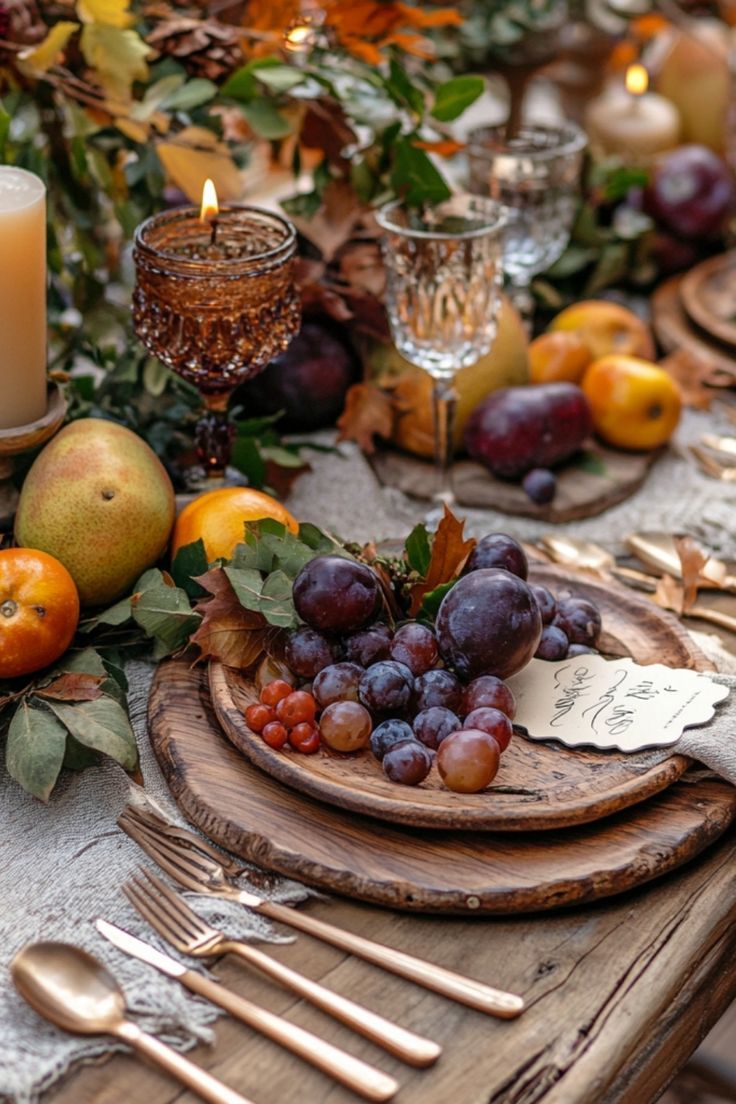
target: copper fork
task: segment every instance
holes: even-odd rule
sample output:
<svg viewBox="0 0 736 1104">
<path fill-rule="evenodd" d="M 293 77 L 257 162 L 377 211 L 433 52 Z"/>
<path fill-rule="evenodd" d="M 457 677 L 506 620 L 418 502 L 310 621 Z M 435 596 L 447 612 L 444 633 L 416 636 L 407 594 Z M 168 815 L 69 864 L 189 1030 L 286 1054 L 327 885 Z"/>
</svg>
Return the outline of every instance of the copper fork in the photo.
<svg viewBox="0 0 736 1104">
<path fill-rule="evenodd" d="M 248 943 L 228 938 L 224 933 L 208 924 L 189 908 L 185 900 L 152 872 L 142 869 L 143 878 L 134 879 L 123 886 L 124 893 L 143 918 L 164 938 L 181 952 L 196 957 L 205 957 L 232 952 L 270 978 L 276 981 L 412 1066 L 425 1067 L 435 1063 L 441 1052 L 440 1046 L 431 1040 L 415 1034 L 319 984 L 265 954 Z"/>
<path fill-rule="evenodd" d="M 310 935 L 458 1002 L 486 1013 L 506 1019 L 516 1018 L 525 1009 L 523 998 L 515 994 L 502 991 L 444 968 L 337 927 L 295 909 L 264 899 L 252 891 L 239 888 L 225 873 L 221 864 L 128 816 L 124 810 L 118 821 L 119 826 L 167 873 L 183 887 L 196 893 L 237 901 L 265 916 Z"/>
</svg>

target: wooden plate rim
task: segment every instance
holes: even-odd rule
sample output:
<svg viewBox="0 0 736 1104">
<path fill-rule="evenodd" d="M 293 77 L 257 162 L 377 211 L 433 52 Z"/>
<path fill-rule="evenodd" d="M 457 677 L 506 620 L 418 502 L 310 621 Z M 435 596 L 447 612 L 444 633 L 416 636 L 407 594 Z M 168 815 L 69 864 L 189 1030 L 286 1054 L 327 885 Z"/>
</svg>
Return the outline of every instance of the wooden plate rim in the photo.
<svg viewBox="0 0 736 1104">
<path fill-rule="evenodd" d="M 720 319 L 706 308 L 702 301 L 702 292 L 704 283 L 722 270 L 733 269 L 736 279 L 736 250 L 707 259 L 692 269 L 683 276 L 680 288 L 681 297 L 687 313 L 694 322 L 708 335 L 727 345 L 736 353 L 736 323 L 729 323 Z"/>
</svg>

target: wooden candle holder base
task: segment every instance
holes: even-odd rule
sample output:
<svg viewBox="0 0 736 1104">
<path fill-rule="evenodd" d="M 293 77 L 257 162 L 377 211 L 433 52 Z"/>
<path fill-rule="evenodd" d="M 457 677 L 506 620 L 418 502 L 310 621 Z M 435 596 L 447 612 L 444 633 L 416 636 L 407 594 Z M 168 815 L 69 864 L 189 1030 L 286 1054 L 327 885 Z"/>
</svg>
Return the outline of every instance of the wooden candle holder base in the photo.
<svg viewBox="0 0 736 1104">
<path fill-rule="evenodd" d="M 18 499 L 18 492 L 12 481 L 12 475 L 14 470 L 13 457 L 38 448 L 53 436 L 63 424 L 67 410 L 67 404 L 59 385 L 49 381 L 48 388 L 47 412 L 43 417 L 29 424 L 0 430 L 0 530 L 11 529 Z"/>
</svg>

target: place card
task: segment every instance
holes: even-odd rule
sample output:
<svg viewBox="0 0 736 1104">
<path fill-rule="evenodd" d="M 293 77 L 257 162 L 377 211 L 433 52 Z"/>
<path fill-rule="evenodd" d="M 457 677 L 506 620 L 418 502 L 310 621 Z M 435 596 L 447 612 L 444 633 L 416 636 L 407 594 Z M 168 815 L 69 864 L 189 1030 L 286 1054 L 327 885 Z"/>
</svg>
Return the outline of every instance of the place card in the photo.
<svg viewBox="0 0 736 1104">
<path fill-rule="evenodd" d="M 527 667 L 507 681 L 517 700 L 517 712 L 514 723 L 534 739 L 559 741 L 570 747 L 592 747 L 632 752 L 648 748 L 675 744 L 686 728 L 703 724 L 713 717 L 716 705 L 729 695 L 729 687 L 715 682 L 705 674 L 685 669 L 674 669 L 658 664 L 643 666 L 628 658 L 614 659 L 592 654 L 554 662 L 533 659 Z"/>
</svg>

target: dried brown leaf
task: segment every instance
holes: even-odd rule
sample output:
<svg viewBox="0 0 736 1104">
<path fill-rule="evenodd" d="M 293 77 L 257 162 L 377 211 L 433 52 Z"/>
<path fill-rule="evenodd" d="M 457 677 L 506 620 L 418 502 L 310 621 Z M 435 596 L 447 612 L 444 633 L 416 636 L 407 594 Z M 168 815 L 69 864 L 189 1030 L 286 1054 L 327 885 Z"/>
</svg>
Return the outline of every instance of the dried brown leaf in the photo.
<svg viewBox="0 0 736 1104">
<path fill-rule="evenodd" d="M 673 611 L 681 615 L 684 610 L 685 591 L 678 581 L 668 575 L 664 575 L 658 580 L 655 592 L 652 596 L 652 600 L 662 608 Z"/>
<path fill-rule="evenodd" d="M 37 695 L 41 697 L 61 701 L 88 701 L 95 700 L 104 696 L 101 685 L 105 680 L 105 676 L 73 672 L 69 672 L 61 675 L 45 686 L 36 691 Z"/>
<path fill-rule="evenodd" d="M 699 588 L 703 584 L 702 571 L 709 557 L 697 544 L 692 537 L 676 537 L 676 546 L 682 569 L 683 610 L 689 610 L 694 604 L 697 598 Z"/>
<path fill-rule="evenodd" d="M 391 396 L 371 383 L 362 382 L 354 385 L 347 391 L 345 407 L 337 423 L 339 431 L 339 440 L 351 440 L 356 442 L 364 452 L 370 454 L 375 451 L 375 436 L 390 438 L 393 429 L 394 417 L 394 409 Z"/>
<path fill-rule="evenodd" d="M 191 638 L 191 642 L 199 647 L 201 660 L 212 658 L 219 660 L 227 666 L 243 669 L 255 663 L 267 648 L 270 638 L 276 632 L 259 612 L 246 610 L 240 603 L 223 569 L 218 567 L 210 570 L 195 580 L 211 595 L 197 603 L 194 611 L 202 615 L 202 622 Z"/>
<path fill-rule="evenodd" d="M 712 384 L 714 373 L 713 365 L 705 359 L 697 356 L 689 350 L 681 349 L 669 354 L 659 365 L 666 369 L 680 388 L 683 404 L 693 409 L 708 410 L 714 398 L 714 391 L 707 384 Z"/>
<path fill-rule="evenodd" d="M 342 277 L 351 287 L 363 289 L 380 300 L 384 295 L 386 278 L 385 271 L 380 252 L 380 247 L 376 241 L 356 241 L 348 243 L 341 252 L 339 259 L 339 269 Z"/>
<path fill-rule="evenodd" d="M 425 595 L 440 585 L 450 581 L 460 573 L 477 542 L 474 538 L 464 539 L 464 522 L 456 517 L 445 504 L 444 514 L 433 539 L 430 562 L 425 578 L 412 586 L 410 591 L 411 601 L 409 613 L 412 617 L 416 615 L 420 608 Z"/>
<path fill-rule="evenodd" d="M 319 250 L 325 261 L 330 261 L 341 247 L 349 240 L 363 216 L 363 207 L 356 199 L 355 193 L 350 183 L 345 180 L 333 179 L 324 190 L 321 207 L 312 218 L 291 217 L 301 234 Z"/>
</svg>

